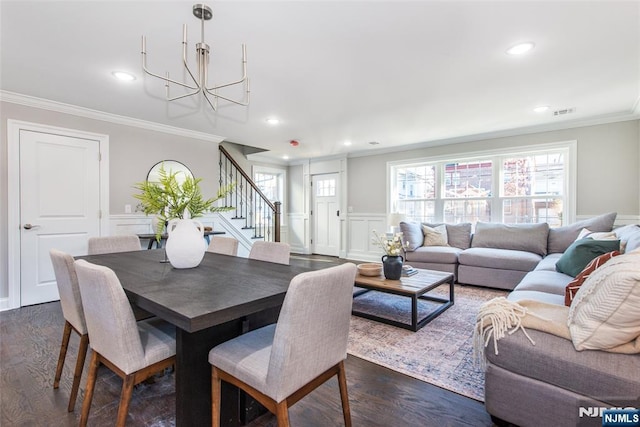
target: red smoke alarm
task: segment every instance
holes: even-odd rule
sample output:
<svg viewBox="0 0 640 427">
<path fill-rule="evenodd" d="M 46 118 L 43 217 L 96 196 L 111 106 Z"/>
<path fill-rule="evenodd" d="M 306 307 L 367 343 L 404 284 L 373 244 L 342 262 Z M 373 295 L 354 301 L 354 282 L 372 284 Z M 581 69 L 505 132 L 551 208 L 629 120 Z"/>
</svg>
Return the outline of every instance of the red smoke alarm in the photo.
<svg viewBox="0 0 640 427">
<path fill-rule="evenodd" d="M 291 146 L 296 147 L 300 144 L 299 143 L 297 140 L 291 140 L 290 143 Z"/>
</svg>

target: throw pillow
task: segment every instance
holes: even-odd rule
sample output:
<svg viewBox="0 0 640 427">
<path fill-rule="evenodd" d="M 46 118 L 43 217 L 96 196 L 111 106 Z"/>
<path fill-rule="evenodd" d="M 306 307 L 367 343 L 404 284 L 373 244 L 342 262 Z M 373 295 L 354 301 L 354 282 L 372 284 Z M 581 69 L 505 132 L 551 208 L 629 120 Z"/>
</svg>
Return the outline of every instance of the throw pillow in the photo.
<svg viewBox="0 0 640 427">
<path fill-rule="evenodd" d="M 447 232 L 446 225 L 443 224 L 436 227 L 430 227 L 425 225 L 421 225 L 424 236 L 423 246 L 448 246 Z"/>
<path fill-rule="evenodd" d="M 577 222 L 567 226 L 552 228 L 549 230 L 548 243 L 548 253 L 563 253 L 577 237 L 580 232 L 583 228 L 587 228 L 592 231 L 597 232 L 607 232 L 612 230 L 617 214 L 618 213 L 612 212 L 589 219 Z"/>
<path fill-rule="evenodd" d="M 592 273 L 598 268 L 615 256 L 620 255 L 620 251 L 612 251 L 594 258 L 575 278 L 575 279 L 568 283 L 565 289 L 565 306 L 570 306 L 576 294 L 584 282 L 589 276 Z"/>
<path fill-rule="evenodd" d="M 402 221 L 399 225 L 401 231 L 403 234 L 402 239 L 406 246 L 406 251 L 415 251 L 418 247 L 422 246 L 424 239 L 423 233 L 421 227 L 419 223 L 411 223 Z"/>
<path fill-rule="evenodd" d="M 587 228 L 583 228 L 576 239 L 577 240 L 584 238 L 590 238 L 596 240 L 616 240 L 619 238 L 614 231 L 608 232 L 593 232 Z"/>
<path fill-rule="evenodd" d="M 610 349 L 627 343 L 640 338 L 640 249 L 615 257 L 593 272 L 585 281 L 569 309 L 568 324 L 572 341 L 576 350 L 595 349 Z"/>
<path fill-rule="evenodd" d="M 465 223 L 451 224 L 447 223 L 446 225 L 447 241 L 447 245 L 453 247 L 464 249 L 469 249 L 471 242 L 471 237 L 472 223 Z M 434 228 L 444 223 L 421 223 L 424 225 Z"/>
<path fill-rule="evenodd" d="M 568 248 L 556 263 L 556 271 L 575 277 L 586 267 L 588 263 L 598 256 L 612 251 L 616 251 L 620 249 L 620 240 L 594 240 L 589 238 L 585 238 L 576 241 L 572 244 Z"/>
</svg>

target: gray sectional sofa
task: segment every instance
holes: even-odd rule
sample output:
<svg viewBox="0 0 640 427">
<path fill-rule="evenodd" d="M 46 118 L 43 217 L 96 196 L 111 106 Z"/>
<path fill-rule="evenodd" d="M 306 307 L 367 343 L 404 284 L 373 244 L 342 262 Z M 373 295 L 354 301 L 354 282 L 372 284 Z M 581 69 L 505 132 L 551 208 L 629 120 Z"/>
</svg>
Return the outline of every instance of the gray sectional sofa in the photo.
<svg viewBox="0 0 640 427">
<path fill-rule="evenodd" d="M 577 351 L 571 341 L 548 333 L 529 329 L 528 334 L 535 341 L 533 346 L 523 333 L 508 334 L 498 342 L 499 354 L 495 354 L 492 341 L 485 350 L 486 363 L 485 378 L 485 407 L 497 424 L 511 424 L 521 426 L 602 426 L 600 408 L 623 407 L 640 407 L 640 354 L 620 354 L 597 350 Z M 565 304 L 565 287 L 575 277 L 556 271 L 556 264 L 584 228 L 594 232 L 611 231 L 616 215 L 611 213 L 564 227 L 550 229 L 543 226 L 507 226 L 500 224 L 480 224 L 466 248 L 464 242 L 453 239 L 454 246 L 444 249 L 417 247 L 406 253 L 406 260 L 414 266 L 440 269 L 456 273 L 459 282 L 514 290 L 507 296 L 510 301 L 533 300 L 560 305 Z M 640 248 L 640 225 L 627 225 L 613 230 L 627 252 Z M 412 230 L 406 227 L 410 238 Z"/>
<path fill-rule="evenodd" d="M 403 222 L 399 225 L 404 239 L 409 242 L 404 261 L 414 267 L 453 272 L 458 283 L 513 290 L 529 272 L 534 271 L 541 263 L 548 266 L 560 254 L 575 240 L 582 229 L 586 228 L 592 232 L 607 232 L 612 230 L 617 213 L 608 213 L 591 219 L 578 222 L 568 226 L 550 229 L 547 223 L 527 224 L 507 224 L 478 222 L 472 235 L 470 223 L 450 225 L 445 223 L 448 246 L 423 246 L 423 226 L 435 228 L 442 224 L 423 224 Z"/>
</svg>

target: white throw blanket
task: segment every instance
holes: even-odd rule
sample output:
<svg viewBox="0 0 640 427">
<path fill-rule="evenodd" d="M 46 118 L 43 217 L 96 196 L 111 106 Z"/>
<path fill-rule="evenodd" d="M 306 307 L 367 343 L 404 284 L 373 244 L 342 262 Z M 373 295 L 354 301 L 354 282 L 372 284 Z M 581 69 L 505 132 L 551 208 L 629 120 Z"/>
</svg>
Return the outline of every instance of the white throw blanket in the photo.
<svg viewBox="0 0 640 427">
<path fill-rule="evenodd" d="M 473 342 L 475 363 L 484 369 L 485 363 L 484 350 L 491 340 L 493 341 L 495 354 L 498 355 L 498 340 L 521 329 L 532 345 L 536 344 L 530 336 L 524 327 L 552 334 L 571 341 L 570 329 L 567 325 L 569 307 L 554 304 L 550 304 L 532 300 L 524 300 L 517 302 L 510 301 L 503 297 L 498 297 L 486 302 L 481 306 L 477 315 Z M 617 347 L 601 350 L 609 352 L 631 354 L 640 352 L 640 338 Z"/>
</svg>

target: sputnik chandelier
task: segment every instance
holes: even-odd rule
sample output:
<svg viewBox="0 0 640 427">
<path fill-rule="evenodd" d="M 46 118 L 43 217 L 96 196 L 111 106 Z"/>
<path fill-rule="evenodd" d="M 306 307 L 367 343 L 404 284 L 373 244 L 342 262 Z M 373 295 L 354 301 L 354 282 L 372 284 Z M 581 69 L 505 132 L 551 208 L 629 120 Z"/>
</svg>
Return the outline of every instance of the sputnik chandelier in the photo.
<svg viewBox="0 0 640 427">
<path fill-rule="evenodd" d="M 165 81 L 166 97 L 169 102 L 201 93 L 215 112 L 217 109 L 219 99 L 243 106 L 248 106 L 250 93 L 249 82 L 247 75 L 247 68 L 246 45 L 242 43 L 242 79 L 215 86 L 208 87 L 208 74 L 210 47 L 204 41 L 204 23 L 213 17 L 212 9 L 204 4 L 195 4 L 193 8 L 193 15 L 201 21 L 201 42 L 196 44 L 197 70 L 195 74 L 189 67 L 187 59 L 187 25 L 183 24 L 183 55 L 182 62 L 193 83 L 181 82 L 171 79 L 168 72 L 163 76 L 151 72 L 147 67 L 146 60 L 147 55 L 146 48 L 146 37 L 142 35 L 142 66 L 145 73 Z M 218 89 L 244 84 L 246 96 L 242 101 L 232 99 L 219 94 Z M 171 83 L 190 90 L 190 92 L 182 95 L 171 97 L 169 92 Z"/>
</svg>

